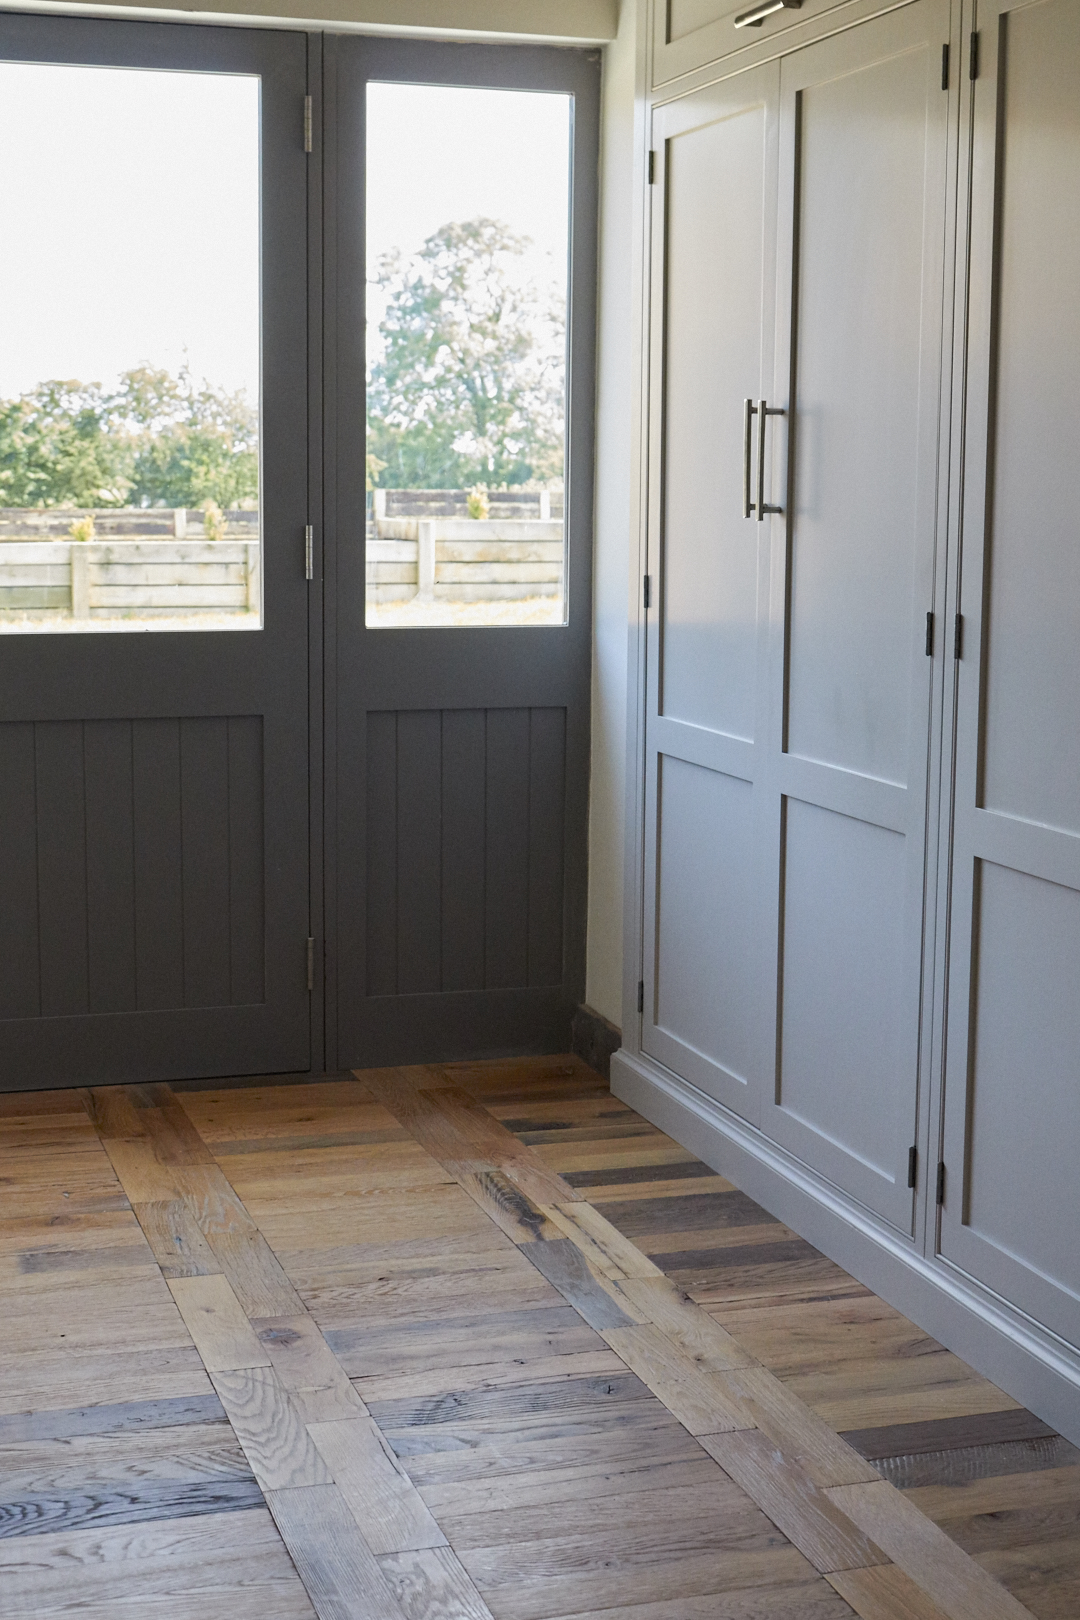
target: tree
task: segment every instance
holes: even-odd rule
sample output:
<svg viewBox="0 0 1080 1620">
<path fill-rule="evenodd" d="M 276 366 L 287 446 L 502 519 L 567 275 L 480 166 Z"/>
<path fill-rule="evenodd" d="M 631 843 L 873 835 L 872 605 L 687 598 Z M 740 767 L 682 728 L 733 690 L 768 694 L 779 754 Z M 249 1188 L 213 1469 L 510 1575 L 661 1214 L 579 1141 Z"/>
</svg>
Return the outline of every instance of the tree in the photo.
<svg viewBox="0 0 1080 1620">
<path fill-rule="evenodd" d="M 195 383 L 185 366 L 176 378 L 164 370 L 142 367 L 124 373 L 115 392 L 73 381 L 48 381 L 17 400 L 0 402 L 0 507 L 117 507 L 125 505 L 195 507 L 212 500 L 225 509 L 258 499 L 258 420 L 243 394 Z"/>
<path fill-rule="evenodd" d="M 481 218 L 442 226 L 407 265 L 395 254 L 383 259 L 375 282 L 387 293 L 386 315 L 379 328 L 385 349 L 371 369 L 368 391 L 368 450 L 386 464 L 378 482 L 385 487 L 466 487 L 482 482 L 493 486 L 557 480 L 563 472 L 565 306 L 558 296 L 529 284 L 522 259 L 530 244 L 497 221 Z"/>
</svg>

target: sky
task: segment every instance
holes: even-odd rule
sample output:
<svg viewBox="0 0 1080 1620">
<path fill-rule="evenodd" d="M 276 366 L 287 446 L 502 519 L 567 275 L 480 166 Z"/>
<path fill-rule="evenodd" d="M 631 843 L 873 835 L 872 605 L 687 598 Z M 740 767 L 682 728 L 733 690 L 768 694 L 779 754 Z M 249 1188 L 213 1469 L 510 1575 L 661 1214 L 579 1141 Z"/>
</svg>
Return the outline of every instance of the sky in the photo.
<svg viewBox="0 0 1080 1620">
<path fill-rule="evenodd" d="M 2 63 L 0 75 L 0 397 L 13 397 L 50 378 L 111 383 L 120 372 L 146 361 L 176 371 L 186 356 L 194 373 L 258 398 L 259 83 L 256 77 L 31 64 Z"/>
<path fill-rule="evenodd" d="M 0 398 L 12 398 L 54 377 L 111 385 L 122 371 L 146 363 L 177 371 L 185 359 L 196 377 L 259 397 L 258 79 L 247 76 L 0 62 Z M 566 95 L 375 83 L 369 87 L 368 178 L 369 262 L 395 246 L 409 256 L 443 223 L 484 215 L 498 219 L 537 244 L 523 268 L 546 284 L 566 282 L 570 102 Z"/>
</svg>

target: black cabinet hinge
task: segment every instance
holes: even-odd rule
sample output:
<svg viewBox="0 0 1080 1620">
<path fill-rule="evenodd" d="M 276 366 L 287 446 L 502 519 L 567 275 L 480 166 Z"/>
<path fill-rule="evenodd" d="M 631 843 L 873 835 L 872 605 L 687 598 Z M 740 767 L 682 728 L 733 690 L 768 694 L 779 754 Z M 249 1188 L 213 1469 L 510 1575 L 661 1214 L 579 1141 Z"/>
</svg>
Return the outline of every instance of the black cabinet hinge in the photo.
<svg viewBox="0 0 1080 1620">
<path fill-rule="evenodd" d="M 942 56 L 941 87 L 943 91 L 947 91 L 949 87 L 949 64 L 950 48 L 948 42 L 942 46 Z"/>
<path fill-rule="evenodd" d="M 643 1013 L 644 1009 L 644 981 L 639 981 L 637 989 L 637 1009 L 639 1014 Z"/>
<path fill-rule="evenodd" d="M 936 1194 L 936 1205 L 943 1206 L 945 1199 L 945 1189 L 946 1169 L 944 1161 L 938 1163 L 937 1171 Z"/>
<path fill-rule="evenodd" d="M 927 657 L 932 657 L 934 648 L 934 616 L 933 612 L 927 612 L 926 617 L 925 652 Z"/>
<path fill-rule="evenodd" d="M 646 611 L 651 607 L 651 576 L 647 574 L 644 576 L 643 591 L 643 604 Z"/>
<path fill-rule="evenodd" d="M 647 180 L 649 185 L 655 184 L 655 160 L 656 154 L 654 150 L 648 151 L 647 168 Z"/>
<path fill-rule="evenodd" d="M 953 656 L 955 660 L 959 660 L 962 655 L 963 627 L 963 616 L 959 613 L 955 615 L 954 628 Z"/>
<path fill-rule="evenodd" d="M 313 937 L 308 937 L 306 941 L 306 986 L 309 993 L 313 992 L 315 987 L 315 941 Z"/>
<path fill-rule="evenodd" d="M 908 1159 L 908 1165 L 907 1184 L 908 1188 L 913 1189 L 916 1187 L 917 1177 L 917 1166 L 918 1156 L 917 1147 L 914 1145 L 909 1148 Z"/>
<path fill-rule="evenodd" d="M 973 81 L 977 79 L 979 75 L 979 33 L 974 31 L 970 34 L 969 51 L 969 78 Z"/>
</svg>

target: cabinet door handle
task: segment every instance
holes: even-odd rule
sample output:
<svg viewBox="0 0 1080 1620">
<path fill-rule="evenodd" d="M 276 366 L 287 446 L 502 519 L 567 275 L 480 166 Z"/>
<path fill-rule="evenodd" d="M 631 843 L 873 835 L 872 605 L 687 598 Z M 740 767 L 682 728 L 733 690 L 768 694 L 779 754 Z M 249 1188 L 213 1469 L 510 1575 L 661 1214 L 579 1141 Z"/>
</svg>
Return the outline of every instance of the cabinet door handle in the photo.
<svg viewBox="0 0 1080 1620">
<path fill-rule="evenodd" d="M 757 413 L 752 399 L 748 398 L 744 401 L 743 443 L 743 517 L 749 519 L 754 511 L 754 505 L 751 499 L 751 446 L 752 418 Z"/>
<path fill-rule="evenodd" d="M 783 416 L 787 413 L 784 408 L 768 406 L 766 400 L 761 400 L 757 408 L 759 419 L 758 437 L 757 500 L 752 509 L 756 511 L 757 519 L 760 523 L 767 513 L 782 513 L 783 507 L 767 505 L 764 500 L 766 418 L 770 416 Z"/>
</svg>

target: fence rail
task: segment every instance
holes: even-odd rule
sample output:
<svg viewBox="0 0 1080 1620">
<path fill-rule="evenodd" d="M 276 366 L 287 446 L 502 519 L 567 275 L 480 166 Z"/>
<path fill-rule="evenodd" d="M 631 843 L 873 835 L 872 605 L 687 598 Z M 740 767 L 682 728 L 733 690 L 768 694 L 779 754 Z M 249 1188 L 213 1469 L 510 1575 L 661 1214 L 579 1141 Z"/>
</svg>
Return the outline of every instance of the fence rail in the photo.
<svg viewBox="0 0 1080 1620">
<path fill-rule="evenodd" d="M 164 540 L 5 542 L 0 548 L 0 620 L 66 617 L 74 621 L 109 619 L 147 619 L 205 614 L 258 616 L 261 607 L 260 548 L 257 540 L 190 541 Z"/>
<path fill-rule="evenodd" d="M 460 601 L 509 600 L 559 596 L 562 589 L 564 553 L 563 522 L 520 519 L 477 520 L 389 517 L 376 519 L 374 537 L 367 543 L 367 587 L 369 600 L 377 602 L 403 601 L 411 598 Z"/>
</svg>

